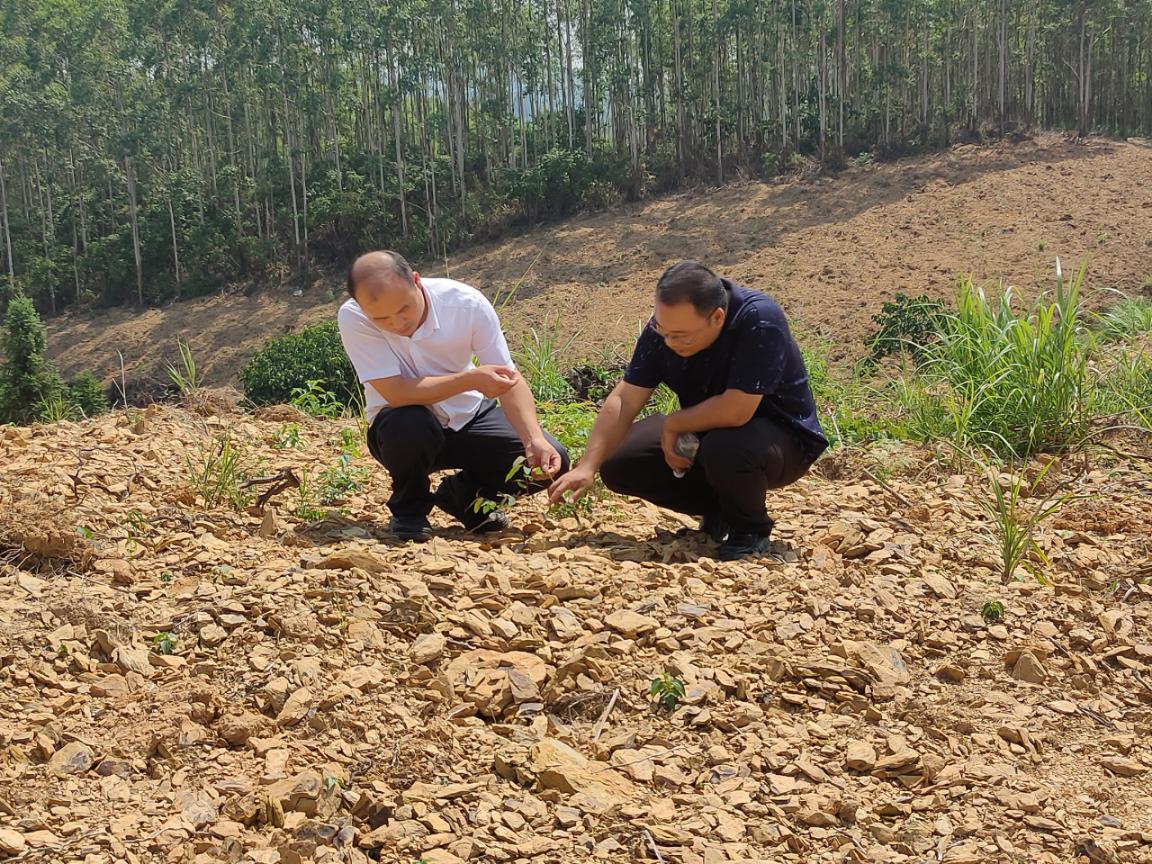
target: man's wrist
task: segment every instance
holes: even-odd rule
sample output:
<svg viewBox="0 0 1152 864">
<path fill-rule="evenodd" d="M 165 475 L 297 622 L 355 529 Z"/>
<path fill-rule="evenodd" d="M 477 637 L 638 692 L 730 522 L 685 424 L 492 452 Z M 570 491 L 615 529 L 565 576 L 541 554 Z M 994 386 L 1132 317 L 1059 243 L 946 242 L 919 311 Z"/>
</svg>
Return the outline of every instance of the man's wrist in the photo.
<svg viewBox="0 0 1152 864">
<path fill-rule="evenodd" d="M 674 433 L 679 434 L 687 430 L 681 428 L 682 418 L 681 412 L 677 411 L 666 416 L 663 425 L 663 431 L 670 434 Z"/>
</svg>

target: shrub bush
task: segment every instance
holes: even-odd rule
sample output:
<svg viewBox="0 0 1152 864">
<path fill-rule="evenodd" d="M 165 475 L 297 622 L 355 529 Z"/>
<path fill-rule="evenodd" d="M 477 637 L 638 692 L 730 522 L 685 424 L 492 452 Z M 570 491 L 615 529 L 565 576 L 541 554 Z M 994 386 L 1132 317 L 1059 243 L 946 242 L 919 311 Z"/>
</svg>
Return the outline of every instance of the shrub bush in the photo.
<svg viewBox="0 0 1152 864">
<path fill-rule="evenodd" d="M 28 423 L 38 418 L 40 404 L 59 399 L 62 387 L 58 373 L 45 357 L 47 332 L 31 300 L 19 293 L 10 301 L 0 341 L 5 360 L 0 370 L 0 422 Z"/>
<path fill-rule="evenodd" d="M 865 343 L 872 353 L 872 359 L 877 361 L 885 357 L 906 353 L 915 358 L 922 357 L 927 347 L 938 335 L 941 325 L 941 316 L 944 311 L 944 305 L 923 295 L 911 298 L 901 293 L 897 293 L 894 301 L 882 303 L 881 312 L 871 318 L 880 328 Z"/>
<path fill-rule="evenodd" d="M 344 351 L 336 323 L 327 322 L 304 328 L 300 332 L 271 339 L 239 372 L 246 397 L 256 405 L 289 403 L 295 390 L 308 389 L 311 381 L 333 393 L 346 405 L 356 401 L 359 386 L 354 370 Z"/>
<path fill-rule="evenodd" d="M 68 384 L 68 401 L 80 409 L 86 417 L 94 417 L 109 410 L 109 403 L 100 380 L 92 372 L 84 372 Z"/>
</svg>

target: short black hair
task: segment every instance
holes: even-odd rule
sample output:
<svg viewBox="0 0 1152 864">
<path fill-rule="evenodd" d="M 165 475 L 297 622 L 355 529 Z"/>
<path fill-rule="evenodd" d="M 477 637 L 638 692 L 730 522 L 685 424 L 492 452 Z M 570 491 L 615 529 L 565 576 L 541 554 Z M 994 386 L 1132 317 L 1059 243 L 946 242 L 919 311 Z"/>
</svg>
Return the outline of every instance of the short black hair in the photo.
<svg viewBox="0 0 1152 864">
<path fill-rule="evenodd" d="M 367 253 L 357 258 L 349 268 L 346 279 L 346 289 L 348 294 L 355 299 L 357 282 L 366 274 L 362 271 L 375 272 L 383 271 L 396 278 L 411 282 L 413 278 L 413 269 L 407 260 L 397 252 L 389 250 L 380 250 L 379 253 Z M 380 255 L 387 256 L 387 260 L 380 260 Z M 364 261 L 371 256 L 369 262 Z"/>
<path fill-rule="evenodd" d="M 727 309 L 729 295 L 721 279 L 709 268 L 697 261 L 686 260 L 669 267 L 659 279 L 656 289 L 656 300 L 664 305 L 676 305 L 686 302 L 690 302 L 698 314 L 707 316 L 717 309 Z"/>
</svg>

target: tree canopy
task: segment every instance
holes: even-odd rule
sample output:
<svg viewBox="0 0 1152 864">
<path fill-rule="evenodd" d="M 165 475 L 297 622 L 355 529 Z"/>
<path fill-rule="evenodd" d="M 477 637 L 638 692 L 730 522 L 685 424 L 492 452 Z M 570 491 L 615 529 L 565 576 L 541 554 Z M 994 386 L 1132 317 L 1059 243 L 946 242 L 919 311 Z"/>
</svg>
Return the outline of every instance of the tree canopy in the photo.
<svg viewBox="0 0 1152 864">
<path fill-rule="evenodd" d="M 495 237 L 509 227 L 696 181 L 774 173 L 798 152 L 835 163 L 865 151 L 895 153 L 1024 125 L 1126 134 L 1152 127 L 1152 5 L 1145 0 L 401 0 L 383 3 L 283 0 L 0 0 L 0 280 L 19 284 L 44 312 L 72 304 L 153 304 L 241 280 L 304 279 L 315 262 L 343 262 L 362 249 L 385 246 L 436 258 L 460 242 Z"/>
</svg>

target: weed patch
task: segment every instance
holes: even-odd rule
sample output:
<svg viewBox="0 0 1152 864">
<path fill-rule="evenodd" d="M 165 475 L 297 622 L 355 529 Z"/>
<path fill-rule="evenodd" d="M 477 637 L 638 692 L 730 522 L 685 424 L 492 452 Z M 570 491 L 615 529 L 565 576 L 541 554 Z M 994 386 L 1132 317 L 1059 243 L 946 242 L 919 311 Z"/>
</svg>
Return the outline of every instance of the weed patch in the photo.
<svg viewBox="0 0 1152 864">
<path fill-rule="evenodd" d="M 252 495 L 243 485 L 249 473 L 241 450 L 233 444 L 230 433 L 225 433 L 205 447 L 198 457 L 186 456 L 187 476 L 191 487 L 207 509 L 225 505 L 240 511 L 252 501 Z"/>
</svg>

